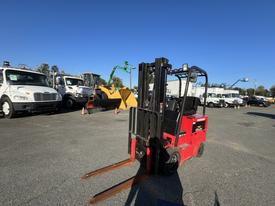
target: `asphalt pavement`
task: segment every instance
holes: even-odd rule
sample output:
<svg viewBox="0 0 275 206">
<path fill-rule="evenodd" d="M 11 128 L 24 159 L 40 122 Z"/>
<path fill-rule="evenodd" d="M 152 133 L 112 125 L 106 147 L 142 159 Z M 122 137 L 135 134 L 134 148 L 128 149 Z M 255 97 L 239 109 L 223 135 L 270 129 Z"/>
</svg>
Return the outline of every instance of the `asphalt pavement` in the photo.
<svg viewBox="0 0 275 206">
<path fill-rule="evenodd" d="M 127 152 L 128 112 L 124 111 L 116 115 L 111 111 L 82 116 L 79 111 L 65 113 L 50 115 L 44 114 L 32 116 L 26 116 L 9 120 L 0 118 L 0 205 L 36 206 L 41 205 L 69 205 L 88 205 L 92 196 L 136 174 L 139 169 L 139 163 L 96 177 L 86 180 L 81 180 L 80 177 L 87 172 L 128 158 Z M 266 108 L 259 108 L 255 107 L 236 109 L 226 108 L 206 109 L 209 116 L 209 128 L 205 152 L 201 158 L 194 158 L 188 161 L 178 169 L 178 173 L 169 177 L 155 176 L 137 186 L 120 193 L 97 205 L 169 205 L 173 204 L 178 205 L 202 206 L 227 205 L 255 205 L 274 206 L 275 204 L 275 107 Z"/>
</svg>

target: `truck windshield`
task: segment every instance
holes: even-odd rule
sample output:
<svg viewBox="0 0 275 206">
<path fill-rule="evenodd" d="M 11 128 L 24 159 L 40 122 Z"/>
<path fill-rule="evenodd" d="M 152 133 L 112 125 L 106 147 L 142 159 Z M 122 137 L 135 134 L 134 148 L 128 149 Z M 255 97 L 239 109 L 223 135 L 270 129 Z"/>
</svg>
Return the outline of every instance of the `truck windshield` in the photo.
<svg viewBox="0 0 275 206">
<path fill-rule="evenodd" d="M 83 86 L 84 85 L 84 81 L 80 79 L 72 78 L 66 78 L 66 85 L 71 86 Z"/>
<path fill-rule="evenodd" d="M 218 96 L 214 93 L 208 93 L 208 97 L 216 98 Z"/>
<path fill-rule="evenodd" d="M 5 75 L 6 73 L 6 79 L 9 84 L 14 85 L 26 85 L 43 86 L 48 87 L 48 81 L 46 76 L 42 74 L 34 73 L 26 71 L 10 70 L 6 70 Z"/>
<path fill-rule="evenodd" d="M 232 97 L 235 98 L 239 98 L 239 94 L 234 94 L 233 92 Z"/>
</svg>

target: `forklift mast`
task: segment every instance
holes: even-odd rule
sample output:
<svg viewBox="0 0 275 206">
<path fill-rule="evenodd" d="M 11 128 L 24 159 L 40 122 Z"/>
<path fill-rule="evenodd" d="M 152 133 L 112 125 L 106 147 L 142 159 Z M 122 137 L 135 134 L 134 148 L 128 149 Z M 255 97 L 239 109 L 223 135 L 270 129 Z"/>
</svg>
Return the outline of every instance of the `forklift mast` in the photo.
<svg viewBox="0 0 275 206">
<path fill-rule="evenodd" d="M 137 118 L 136 125 L 130 125 L 136 128 L 136 151 L 138 151 L 134 158 L 140 159 L 141 163 L 147 154 L 148 157 L 148 153 L 152 153 L 151 160 L 146 160 L 146 168 L 149 168 L 150 172 L 157 173 L 158 169 L 159 155 L 160 146 L 162 140 L 163 120 L 163 115 L 166 103 L 166 95 L 167 73 L 171 69 L 172 65 L 168 64 L 168 59 L 164 58 L 158 58 L 152 63 L 143 63 L 139 64 L 138 101 L 138 107 L 136 111 Z M 149 89 L 151 83 L 153 83 L 153 89 L 151 92 Z M 129 147 L 131 142 L 130 140 L 131 136 L 129 134 Z M 134 109 L 130 110 L 130 116 L 132 112 L 133 114 Z M 150 162 L 154 162 L 154 165 L 150 164 Z M 130 119 L 130 124 L 133 122 Z M 130 147 L 129 152 L 130 154 Z"/>
</svg>

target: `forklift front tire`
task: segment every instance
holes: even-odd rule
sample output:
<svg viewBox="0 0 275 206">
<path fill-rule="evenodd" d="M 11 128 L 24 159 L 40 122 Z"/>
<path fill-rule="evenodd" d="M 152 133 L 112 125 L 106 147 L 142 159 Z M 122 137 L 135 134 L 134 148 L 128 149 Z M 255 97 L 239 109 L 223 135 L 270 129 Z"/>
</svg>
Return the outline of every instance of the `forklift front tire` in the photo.
<svg viewBox="0 0 275 206">
<path fill-rule="evenodd" d="M 162 174 L 169 176 L 175 173 L 176 173 L 180 163 L 180 155 L 178 151 L 174 150 L 169 150 L 169 149 L 165 152 L 167 152 L 167 154 L 163 156 L 168 156 L 169 154 L 168 160 L 164 158 L 161 158 L 160 167 Z"/>
<path fill-rule="evenodd" d="M 197 157 L 201 157 L 203 155 L 204 151 L 204 143 L 201 143 L 199 149 L 198 150 Z"/>
</svg>

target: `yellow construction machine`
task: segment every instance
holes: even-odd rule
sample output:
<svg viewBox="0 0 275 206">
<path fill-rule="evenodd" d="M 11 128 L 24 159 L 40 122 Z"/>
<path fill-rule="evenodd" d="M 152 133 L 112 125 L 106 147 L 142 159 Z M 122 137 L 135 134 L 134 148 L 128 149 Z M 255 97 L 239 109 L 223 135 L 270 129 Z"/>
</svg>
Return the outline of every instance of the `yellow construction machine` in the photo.
<svg viewBox="0 0 275 206">
<path fill-rule="evenodd" d="M 120 88 L 116 88 L 113 83 L 112 84 L 114 74 L 117 69 L 119 69 L 130 74 L 132 69 L 133 69 L 131 65 L 129 65 L 127 61 L 125 61 L 125 65 L 123 67 L 119 66 L 118 65 L 113 68 L 108 81 L 107 86 L 103 85 L 99 85 L 95 90 L 94 104 L 95 106 L 99 106 L 106 109 L 114 109 L 116 108 L 122 110 L 126 110 L 130 108 L 131 107 L 137 107 L 137 100 L 134 95 L 132 91 L 128 88 L 126 87 Z"/>
<path fill-rule="evenodd" d="M 125 87 L 118 89 L 115 88 L 113 84 L 111 88 L 109 88 L 105 86 L 102 85 L 97 88 L 101 91 L 100 99 L 101 97 L 101 105 L 102 107 L 111 108 L 117 108 L 122 110 L 126 110 L 130 108 L 131 107 L 137 107 L 137 101 L 132 91 L 129 89 Z M 99 93 L 98 91 L 97 94 Z"/>
</svg>

